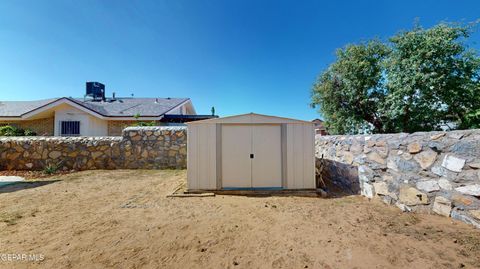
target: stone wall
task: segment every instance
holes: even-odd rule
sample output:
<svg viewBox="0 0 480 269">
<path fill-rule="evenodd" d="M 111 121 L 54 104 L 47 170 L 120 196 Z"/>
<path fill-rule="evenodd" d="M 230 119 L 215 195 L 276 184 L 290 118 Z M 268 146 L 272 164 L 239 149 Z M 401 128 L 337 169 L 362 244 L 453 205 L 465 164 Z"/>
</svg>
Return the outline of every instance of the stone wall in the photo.
<svg viewBox="0 0 480 269">
<path fill-rule="evenodd" d="M 129 127 L 123 130 L 123 136 L 119 137 L 0 137 L 0 170 L 42 170 L 49 166 L 58 166 L 61 170 L 112 169 L 163 169 L 167 168 L 178 169 L 186 169 L 186 128 L 182 127 Z"/>
<path fill-rule="evenodd" d="M 0 126 L 7 125 L 11 125 L 20 128 L 25 129 L 29 129 L 36 132 L 38 136 L 53 136 L 54 134 L 54 118 L 52 115 L 52 117 L 34 120 L 22 121 L 4 121 L 0 122 Z"/>
<path fill-rule="evenodd" d="M 121 136 L 124 129 L 130 126 L 133 126 L 139 122 L 151 123 L 153 121 L 149 120 L 150 121 L 137 120 L 117 121 L 109 120 L 107 124 L 108 124 L 108 128 L 107 133 L 108 131 L 108 136 Z M 156 126 L 166 126 L 169 124 L 159 121 L 154 121 Z"/>
<path fill-rule="evenodd" d="M 388 204 L 393 204 L 405 211 L 415 211 L 432 212 L 464 221 L 480 228 L 480 130 L 467 130 L 465 131 L 437 132 L 428 132 L 408 134 L 403 133 L 398 134 L 342 136 L 316 136 L 316 146 L 317 168 L 321 171 L 322 178 L 332 186 L 339 188 L 350 188 L 355 187 L 355 182 L 359 183 L 359 192 L 368 197 L 381 199 Z"/>
</svg>

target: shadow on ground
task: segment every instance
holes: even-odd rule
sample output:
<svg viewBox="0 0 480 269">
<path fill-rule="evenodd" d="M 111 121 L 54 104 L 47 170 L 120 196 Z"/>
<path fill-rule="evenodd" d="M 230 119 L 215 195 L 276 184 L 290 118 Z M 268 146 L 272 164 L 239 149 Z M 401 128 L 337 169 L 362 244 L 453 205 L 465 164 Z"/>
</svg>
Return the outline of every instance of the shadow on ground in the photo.
<svg viewBox="0 0 480 269">
<path fill-rule="evenodd" d="M 0 186 L 0 194 L 7 193 L 15 192 L 18 191 L 28 189 L 39 187 L 60 181 L 61 180 L 46 180 L 42 181 L 38 181 L 26 182 L 27 181 L 16 182 L 10 183 L 6 185 Z"/>
<path fill-rule="evenodd" d="M 358 168 L 355 166 L 346 164 L 331 160 L 320 158 L 316 158 L 316 180 L 317 188 L 320 188 L 326 191 L 329 197 L 341 197 L 360 194 L 360 187 L 358 173 Z"/>
<path fill-rule="evenodd" d="M 275 197 L 317 197 L 321 194 L 314 190 L 292 190 L 270 191 L 256 191 L 252 190 L 242 191 L 226 191 L 220 190 L 222 191 L 212 191 L 217 195 L 241 196 L 252 198 Z"/>
</svg>

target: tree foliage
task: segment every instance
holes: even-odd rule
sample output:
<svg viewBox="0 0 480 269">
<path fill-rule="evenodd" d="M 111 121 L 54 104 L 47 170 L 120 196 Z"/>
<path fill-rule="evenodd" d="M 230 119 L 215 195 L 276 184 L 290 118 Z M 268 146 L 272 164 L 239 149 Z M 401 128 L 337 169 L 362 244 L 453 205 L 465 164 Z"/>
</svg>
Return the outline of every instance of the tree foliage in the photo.
<svg viewBox="0 0 480 269">
<path fill-rule="evenodd" d="M 480 59 L 473 50 L 469 50 L 464 42 L 471 34 L 472 26 L 456 25 L 442 23 L 429 29 L 418 26 L 409 31 L 402 32 L 390 38 L 389 42 L 374 40 L 358 44 L 350 45 L 338 50 L 336 61 L 320 74 L 312 89 L 312 105 L 319 108 L 319 111 L 324 117 L 328 132 L 336 134 L 366 133 L 409 132 L 437 130 L 447 123 L 456 128 L 473 128 L 480 124 Z"/>
</svg>

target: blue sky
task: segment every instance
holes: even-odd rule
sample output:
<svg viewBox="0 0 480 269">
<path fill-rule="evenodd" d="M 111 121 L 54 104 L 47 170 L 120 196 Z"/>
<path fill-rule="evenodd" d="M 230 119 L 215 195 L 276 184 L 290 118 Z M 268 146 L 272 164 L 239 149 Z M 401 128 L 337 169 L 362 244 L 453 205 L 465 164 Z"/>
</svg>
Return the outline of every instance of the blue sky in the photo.
<svg viewBox="0 0 480 269">
<path fill-rule="evenodd" d="M 310 120 L 319 116 L 317 112 L 309 107 L 310 89 L 317 75 L 333 61 L 335 49 L 343 46 L 376 37 L 386 38 L 403 29 L 410 29 L 417 17 L 423 26 L 428 27 L 442 21 L 474 21 L 480 17 L 480 0 L 447 1 L 431 0 L 419 1 L 254 1 L 246 0 L 192 1 L 179 0 L 129 1 L 107 0 L 102 1 L 76 0 L 51 1 L 1 0 L 0 5 L 0 100 L 26 100 L 66 96 L 83 97 L 86 80 L 106 83 L 108 96 L 114 90 L 118 96 L 157 97 L 190 97 L 200 114 L 209 114 L 212 105 L 221 116 L 252 112 Z M 470 40 L 470 46 L 479 48 L 480 34 L 476 32 Z"/>
</svg>

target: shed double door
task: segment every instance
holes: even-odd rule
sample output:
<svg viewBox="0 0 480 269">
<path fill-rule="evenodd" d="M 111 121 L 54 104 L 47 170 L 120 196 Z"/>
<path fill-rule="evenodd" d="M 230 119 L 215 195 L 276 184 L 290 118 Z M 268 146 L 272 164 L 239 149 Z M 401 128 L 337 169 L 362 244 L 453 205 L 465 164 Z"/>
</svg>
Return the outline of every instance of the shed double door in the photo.
<svg viewBox="0 0 480 269">
<path fill-rule="evenodd" d="M 281 129 L 280 125 L 232 125 L 224 124 L 221 131 L 222 135 L 221 145 L 222 173 L 222 186 L 224 189 L 241 188 L 282 188 L 282 182 Z"/>
</svg>

